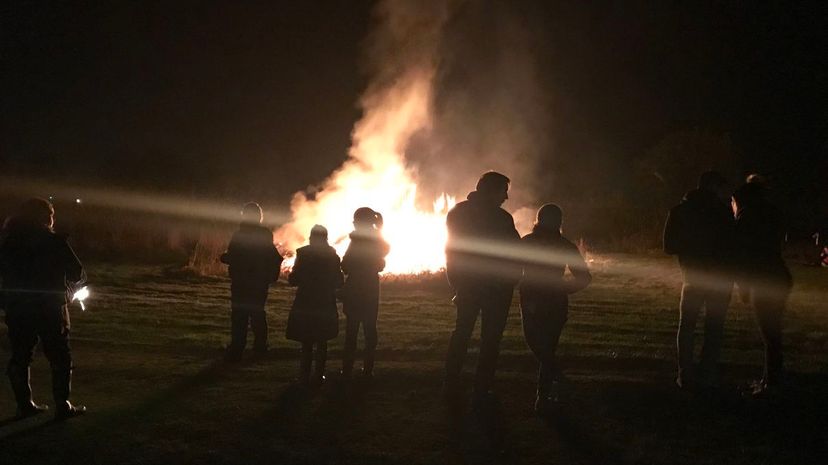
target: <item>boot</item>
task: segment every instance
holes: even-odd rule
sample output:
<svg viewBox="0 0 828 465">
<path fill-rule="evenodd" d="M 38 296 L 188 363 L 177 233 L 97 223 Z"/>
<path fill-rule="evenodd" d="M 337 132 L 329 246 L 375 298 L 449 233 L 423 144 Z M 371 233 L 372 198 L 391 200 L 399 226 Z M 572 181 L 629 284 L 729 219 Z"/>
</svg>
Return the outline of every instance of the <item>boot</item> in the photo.
<svg viewBox="0 0 828 465">
<path fill-rule="evenodd" d="M 30 384 L 30 371 L 28 367 L 24 368 L 14 366 L 10 366 L 7 371 L 8 376 L 14 393 L 17 405 L 17 409 L 16 418 L 21 419 L 36 415 L 49 409 L 47 405 L 39 405 L 33 402 Z"/>
<path fill-rule="evenodd" d="M 301 353 L 300 368 L 300 372 L 298 380 L 299 383 L 304 386 L 308 386 L 310 382 L 312 359 L 313 361 L 313 355 L 312 351 L 303 348 Z"/>
<path fill-rule="evenodd" d="M 74 405 L 69 401 L 69 397 L 71 390 L 71 380 L 72 372 L 70 368 L 63 370 L 52 370 L 53 394 L 56 408 L 55 415 L 55 420 L 60 421 L 81 415 L 86 412 L 86 406 Z"/>
<path fill-rule="evenodd" d="M 315 369 L 313 377 L 313 381 L 318 385 L 324 384 L 325 380 L 326 351 L 317 346 L 315 357 Z"/>
<path fill-rule="evenodd" d="M 364 353 L 364 358 L 362 376 L 366 379 L 373 379 L 373 373 L 375 357 L 374 351 L 370 351 L 366 350 Z"/>
<path fill-rule="evenodd" d="M 354 360 L 353 353 L 346 352 L 343 356 L 343 362 L 342 366 L 341 377 L 346 380 L 351 378 L 353 370 Z"/>
</svg>

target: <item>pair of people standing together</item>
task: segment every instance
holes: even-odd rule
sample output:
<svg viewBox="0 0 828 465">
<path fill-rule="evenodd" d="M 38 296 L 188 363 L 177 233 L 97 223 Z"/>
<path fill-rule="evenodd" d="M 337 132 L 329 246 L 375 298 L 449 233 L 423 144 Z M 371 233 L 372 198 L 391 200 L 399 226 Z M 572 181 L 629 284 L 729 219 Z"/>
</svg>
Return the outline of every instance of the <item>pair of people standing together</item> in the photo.
<svg viewBox="0 0 828 465">
<path fill-rule="evenodd" d="M 677 256 L 684 277 L 680 305 L 680 320 L 677 338 L 678 356 L 678 375 L 676 381 L 680 388 L 717 388 L 719 381 L 717 366 L 721 350 L 726 315 L 735 282 L 743 302 L 753 307 L 765 346 L 765 364 L 762 378 L 752 383 L 748 393 L 754 396 L 764 396 L 774 391 L 781 384 L 783 368 L 782 345 L 782 318 L 793 281 L 783 259 L 781 247 L 785 232 L 782 214 L 766 199 L 766 189 L 761 179 L 754 176 L 730 195 L 726 180 L 721 174 L 712 171 L 701 174 L 697 188 L 687 193 L 681 203 L 670 211 L 664 233 L 664 251 Z M 694 364 L 694 332 L 702 307 L 705 313 L 703 350 L 698 368 Z"/>
<path fill-rule="evenodd" d="M 473 404 L 483 406 L 493 399 L 492 386 L 501 341 L 516 284 L 520 283 L 520 304 L 524 334 L 529 347 L 539 362 L 538 384 L 535 408 L 541 414 L 557 402 L 557 386 L 563 379 L 563 374 L 556 362 L 556 349 L 568 312 L 568 295 L 585 288 L 592 281 L 587 265 L 576 246 L 561 235 L 562 211 L 558 206 L 549 203 L 540 208 L 532 233 L 522 238 L 516 230 L 512 216 L 500 207 L 508 198 L 509 178 L 497 172 L 487 172 L 481 176 L 474 190 L 447 215 L 448 237 L 446 270 L 449 281 L 455 291 L 454 303 L 457 309 L 456 329 L 452 332 L 446 363 L 444 393 L 450 403 L 457 404 L 462 394 L 461 373 L 468 346 L 478 315 L 481 319 L 480 353 L 474 383 Z M 565 278 L 567 268 L 572 276 Z"/>
<path fill-rule="evenodd" d="M 287 281 L 298 289 L 289 315 L 286 333 L 287 338 L 302 343 L 300 379 L 303 383 L 319 383 L 323 382 L 327 355 L 327 341 L 336 338 L 338 333 L 337 293 L 342 301 L 347 322 L 342 371 L 343 376 L 351 377 L 353 369 L 359 329 L 362 327 L 365 341 L 363 368 L 363 375 L 370 377 L 373 371 L 377 338 L 377 321 L 379 302 L 379 272 L 384 269 L 389 247 L 380 234 L 383 223 L 382 215 L 367 207 L 356 209 L 354 216 L 354 230 L 350 235 L 351 242 L 342 260 L 328 243 L 328 232 L 322 225 L 316 225 L 311 229 L 309 244 L 297 250 L 295 263 Z M 261 225 L 262 215 L 259 205 L 252 203 L 244 206 L 242 223 L 221 260 L 230 266 L 232 311 L 232 339 L 227 354 L 229 359 L 238 361 L 245 346 L 248 320 L 255 335 L 254 350 L 267 351 L 267 329 L 264 310 L 268 286 L 278 278 L 282 258 L 272 243 L 272 233 Z"/>
</svg>

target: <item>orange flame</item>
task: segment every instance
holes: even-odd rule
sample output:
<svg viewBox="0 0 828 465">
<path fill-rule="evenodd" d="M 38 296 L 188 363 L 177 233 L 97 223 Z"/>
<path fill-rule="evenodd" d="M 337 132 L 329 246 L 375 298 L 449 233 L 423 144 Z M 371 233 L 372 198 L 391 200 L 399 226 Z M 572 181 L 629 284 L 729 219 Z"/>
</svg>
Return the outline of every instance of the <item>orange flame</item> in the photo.
<svg viewBox="0 0 828 465">
<path fill-rule="evenodd" d="M 446 239 L 445 215 L 455 202 L 453 197 L 443 194 L 435 200 L 430 210 L 418 209 L 416 200 L 417 190 L 416 173 L 404 164 L 404 151 L 411 136 L 417 131 L 428 127 L 430 120 L 431 81 L 434 69 L 413 70 L 405 74 L 391 87 L 379 92 L 369 92 L 363 103 L 366 109 L 364 117 L 356 124 L 348 160 L 325 182 L 317 195 L 311 200 L 303 193 L 296 193 L 291 204 L 293 221 L 277 231 L 277 237 L 285 248 L 292 250 L 305 243 L 313 224 L 320 224 L 329 229 L 329 238 L 339 254 L 343 254 L 349 242 L 347 236 L 352 229 L 352 213 L 359 207 L 367 206 L 381 213 L 384 218 L 383 238 L 392 246 L 386 261 L 386 273 L 414 273 L 438 270 L 446 265 L 444 251 Z"/>
</svg>

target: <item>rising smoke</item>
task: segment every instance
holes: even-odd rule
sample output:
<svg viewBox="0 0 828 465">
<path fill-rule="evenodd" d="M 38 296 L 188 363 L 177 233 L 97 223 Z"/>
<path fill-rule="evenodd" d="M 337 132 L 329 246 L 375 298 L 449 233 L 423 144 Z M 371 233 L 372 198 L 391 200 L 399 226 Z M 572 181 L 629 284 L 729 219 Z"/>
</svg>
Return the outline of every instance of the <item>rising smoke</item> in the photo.
<svg viewBox="0 0 828 465">
<path fill-rule="evenodd" d="M 512 200 L 506 206 L 512 210 L 530 204 L 539 181 L 535 162 L 549 148 L 545 98 L 538 83 L 532 45 L 537 30 L 530 27 L 529 12 L 517 10 L 511 2 L 385 0 L 375 6 L 376 25 L 367 40 L 364 67 L 371 81 L 360 101 L 364 116 L 354 126 L 348 160 L 312 193 L 298 192 L 291 202 L 293 221 L 277 231 L 277 239 L 290 251 L 303 244 L 313 224 L 326 224 L 335 242 L 345 237 L 351 226 L 351 214 L 355 208 L 368 205 L 386 214 L 387 227 L 412 221 L 411 215 L 394 217 L 394 213 L 412 208 L 420 222 L 432 222 L 441 230 L 443 212 L 431 210 L 434 199 L 443 192 L 463 198 L 483 171 L 495 168 L 513 178 Z"/>
</svg>

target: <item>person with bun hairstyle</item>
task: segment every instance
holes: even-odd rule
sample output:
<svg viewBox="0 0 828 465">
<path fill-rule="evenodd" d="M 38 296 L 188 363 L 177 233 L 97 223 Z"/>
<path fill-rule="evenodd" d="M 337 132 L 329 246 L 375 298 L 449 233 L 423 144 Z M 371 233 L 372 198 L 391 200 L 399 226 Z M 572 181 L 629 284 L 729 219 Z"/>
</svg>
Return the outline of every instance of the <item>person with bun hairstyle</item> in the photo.
<svg viewBox="0 0 828 465">
<path fill-rule="evenodd" d="M 352 376 L 359 328 L 362 327 L 364 336 L 363 365 L 362 375 L 367 378 L 373 377 L 375 354 L 378 341 L 377 324 L 379 305 L 379 274 L 385 267 L 385 259 L 390 249 L 388 244 L 381 236 L 383 221 L 382 215 L 368 207 L 361 207 L 354 212 L 353 219 L 354 230 L 349 236 L 351 241 L 342 261 L 342 270 L 346 277 L 341 293 L 344 313 L 346 317 L 346 334 L 343 355 L 342 375 L 346 380 Z"/>
</svg>

